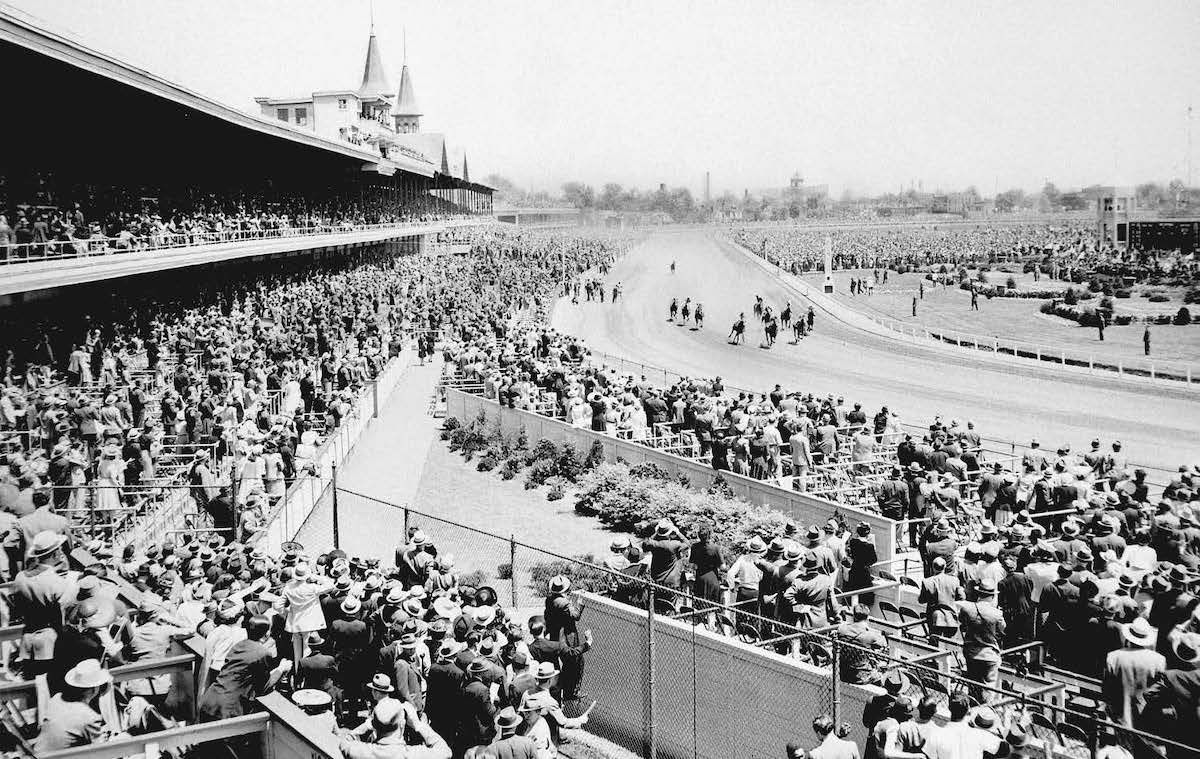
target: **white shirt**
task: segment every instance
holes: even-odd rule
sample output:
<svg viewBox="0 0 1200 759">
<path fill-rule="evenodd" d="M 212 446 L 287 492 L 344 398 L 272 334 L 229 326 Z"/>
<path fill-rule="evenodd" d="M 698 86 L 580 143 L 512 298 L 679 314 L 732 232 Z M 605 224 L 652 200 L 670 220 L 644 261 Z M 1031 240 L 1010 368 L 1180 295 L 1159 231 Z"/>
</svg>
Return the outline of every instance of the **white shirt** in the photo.
<svg viewBox="0 0 1200 759">
<path fill-rule="evenodd" d="M 247 637 L 245 628 L 240 625 L 232 625 L 220 624 L 215 627 L 205 639 L 210 668 L 217 671 L 221 670 L 226 662 L 226 658 L 230 650 L 234 645 Z"/>
<path fill-rule="evenodd" d="M 949 723 L 941 729 L 931 732 L 923 749 L 928 759 L 983 759 L 984 752 L 991 753 L 997 752 L 1001 742 L 998 737 L 961 721 Z"/>
</svg>

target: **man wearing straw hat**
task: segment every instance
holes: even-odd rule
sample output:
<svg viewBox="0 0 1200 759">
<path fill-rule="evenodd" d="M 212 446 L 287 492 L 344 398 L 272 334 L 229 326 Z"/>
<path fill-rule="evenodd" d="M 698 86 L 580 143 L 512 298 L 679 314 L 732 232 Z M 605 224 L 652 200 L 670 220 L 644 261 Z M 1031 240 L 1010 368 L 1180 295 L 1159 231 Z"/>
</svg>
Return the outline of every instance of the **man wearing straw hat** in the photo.
<svg viewBox="0 0 1200 759">
<path fill-rule="evenodd" d="M 411 704 L 390 699 L 380 702 L 372 711 L 371 720 L 375 738 L 373 742 L 365 742 L 344 738 L 338 744 L 345 759 L 449 759 L 453 753 L 441 736 L 423 722 Z M 420 739 L 422 744 L 410 745 L 405 742 L 405 731 L 413 731 Z"/>
<path fill-rule="evenodd" d="M 1155 631 L 1144 617 L 1138 617 L 1122 628 L 1123 648 L 1108 653 L 1106 658 L 1102 689 L 1110 717 L 1115 721 L 1126 726 L 1133 726 L 1133 716 L 1142 710 L 1145 693 L 1158 675 L 1166 670 L 1166 658 L 1154 650 L 1156 639 Z"/>
<path fill-rule="evenodd" d="M 984 577 L 975 585 L 975 601 L 960 601 L 956 603 L 963 640 L 963 654 L 966 661 L 966 676 L 977 683 L 995 687 L 998 681 L 1001 644 L 1006 626 L 1002 613 L 996 605 L 997 585 L 991 577 Z M 981 687 L 973 686 L 974 696 L 981 702 L 990 697 L 990 692 L 985 693 Z"/>
<path fill-rule="evenodd" d="M 14 614 L 25 619 L 21 647 L 29 656 L 24 666 L 25 677 L 30 678 L 48 671 L 51 665 L 55 643 L 62 628 L 62 606 L 76 596 L 75 586 L 63 572 L 65 559 L 63 547 L 67 540 L 66 535 L 44 530 L 36 534 L 27 546 L 26 567 L 16 575 L 10 597 Z"/>
<path fill-rule="evenodd" d="M 38 755 L 99 742 L 104 737 L 105 723 L 101 714 L 93 709 L 91 704 L 102 691 L 112 684 L 112 675 L 95 659 L 84 659 L 65 674 L 65 689 L 51 697 L 41 716 L 41 730 L 33 745 L 34 752 Z"/>
</svg>

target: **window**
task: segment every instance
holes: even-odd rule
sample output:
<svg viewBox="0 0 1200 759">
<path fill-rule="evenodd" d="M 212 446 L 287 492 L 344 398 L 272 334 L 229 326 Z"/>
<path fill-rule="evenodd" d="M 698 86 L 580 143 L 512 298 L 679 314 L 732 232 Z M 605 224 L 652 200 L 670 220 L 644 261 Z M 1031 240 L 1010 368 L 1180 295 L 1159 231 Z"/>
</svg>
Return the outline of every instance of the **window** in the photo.
<svg viewBox="0 0 1200 759">
<path fill-rule="evenodd" d="M 303 108 L 297 107 L 295 110 L 295 124 L 301 126 L 307 126 L 307 108 Z"/>
<path fill-rule="evenodd" d="M 348 102 L 346 98 L 338 98 L 338 110 L 347 110 L 347 106 Z"/>
<path fill-rule="evenodd" d="M 282 121 L 287 122 L 289 119 L 289 109 L 285 108 L 277 108 L 277 118 Z"/>
</svg>

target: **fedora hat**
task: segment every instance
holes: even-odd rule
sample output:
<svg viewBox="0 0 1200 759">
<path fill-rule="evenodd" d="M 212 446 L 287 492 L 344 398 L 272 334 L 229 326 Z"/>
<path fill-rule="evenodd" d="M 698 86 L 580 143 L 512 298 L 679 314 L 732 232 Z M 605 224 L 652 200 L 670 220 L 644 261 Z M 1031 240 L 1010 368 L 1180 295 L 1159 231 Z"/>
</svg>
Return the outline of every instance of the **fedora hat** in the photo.
<svg viewBox="0 0 1200 759">
<path fill-rule="evenodd" d="M 668 535 L 675 529 L 675 525 L 668 519 L 660 519 L 655 526 L 654 535 L 657 537 Z"/>
<path fill-rule="evenodd" d="M 522 696 L 522 700 L 518 709 L 519 712 L 530 712 L 553 708 L 554 703 L 548 692 L 544 691 L 528 691 Z"/>
<path fill-rule="evenodd" d="M 348 595 L 343 601 L 340 606 L 342 612 L 349 615 L 354 615 L 358 613 L 361 608 L 361 603 L 357 596 L 353 595 Z"/>
<path fill-rule="evenodd" d="M 37 533 L 34 537 L 27 552 L 27 557 L 31 559 L 36 559 L 54 552 L 58 550 L 66 540 L 66 536 L 50 530 L 44 530 Z"/>
<path fill-rule="evenodd" d="M 1194 664 L 1200 661 L 1200 634 L 1192 633 L 1184 633 L 1176 637 L 1172 645 L 1175 656 L 1181 660 L 1184 664 Z"/>
<path fill-rule="evenodd" d="M 1132 623 L 1125 625 L 1122 629 L 1122 635 L 1124 639 L 1140 647 L 1147 647 L 1154 644 L 1155 640 L 1155 632 L 1146 619 L 1139 616 Z"/>
<path fill-rule="evenodd" d="M 420 639 L 416 633 L 409 632 L 402 635 L 399 640 L 399 647 L 405 649 L 416 649 L 420 644 Z"/>
<path fill-rule="evenodd" d="M 551 579 L 549 585 L 549 590 L 551 593 L 560 594 L 565 593 L 571 588 L 571 581 L 569 577 L 560 574 Z"/>
<path fill-rule="evenodd" d="M 898 670 L 893 670 L 886 675 L 883 681 L 883 686 L 889 693 L 899 693 L 905 691 L 908 687 L 909 681 L 906 675 Z"/>
<path fill-rule="evenodd" d="M 414 533 L 410 539 L 410 543 L 415 546 L 425 546 L 429 541 L 427 537 L 422 531 L 418 529 Z"/>
<path fill-rule="evenodd" d="M 559 675 L 560 670 L 556 668 L 553 662 L 540 662 L 535 670 L 534 675 L 537 680 L 549 680 Z"/>
<path fill-rule="evenodd" d="M 460 608 L 448 596 L 441 596 L 434 598 L 432 604 L 432 608 L 434 612 L 438 617 L 449 620 L 457 618 L 460 613 Z"/>
<path fill-rule="evenodd" d="M 458 643 L 452 639 L 446 639 L 438 649 L 436 657 L 438 662 L 444 663 L 453 660 L 461 650 Z"/>
<path fill-rule="evenodd" d="M 406 599 L 407 595 L 403 587 L 398 582 L 397 584 L 392 585 L 386 596 L 386 603 L 393 605 L 399 605 Z"/>
<path fill-rule="evenodd" d="M 746 546 L 747 552 L 753 554 L 762 554 L 766 552 L 767 547 L 761 537 L 756 535 L 751 537 Z"/>
<path fill-rule="evenodd" d="M 67 672 L 64 679 L 65 683 L 72 687 L 81 689 L 102 687 L 112 682 L 112 674 L 103 667 L 98 659 L 84 659 Z"/>
<path fill-rule="evenodd" d="M 497 616 L 496 607 L 489 605 L 476 607 L 473 614 L 475 622 L 478 626 L 486 627 L 492 624 L 495 620 Z"/>
<path fill-rule="evenodd" d="M 478 675 L 486 673 L 489 671 L 489 667 L 486 661 L 482 658 L 476 658 L 469 663 L 466 670 L 467 673 L 473 675 Z"/>
<path fill-rule="evenodd" d="M 995 535 L 998 531 L 996 525 L 990 520 L 984 520 L 980 528 L 980 535 Z"/>
<path fill-rule="evenodd" d="M 498 730 L 503 731 L 515 730 L 521 724 L 522 720 L 513 707 L 509 706 L 501 710 L 497 715 L 495 719 L 495 723 Z"/>
<path fill-rule="evenodd" d="M 394 688 L 388 675 L 381 673 L 376 673 L 368 684 L 368 688 L 374 691 L 382 693 L 392 693 Z"/>
<path fill-rule="evenodd" d="M 794 562 L 799 561 L 803 553 L 801 547 L 793 541 L 788 541 L 784 548 L 783 557 L 786 562 Z"/>
<path fill-rule="evenodd" d="M 993 727 L 996 723 L 996 713 L 989 707 L 985 706 L 981 706 L 976 712 L 972 722 L 975 727 L 987 730 Z"/>
</svg>

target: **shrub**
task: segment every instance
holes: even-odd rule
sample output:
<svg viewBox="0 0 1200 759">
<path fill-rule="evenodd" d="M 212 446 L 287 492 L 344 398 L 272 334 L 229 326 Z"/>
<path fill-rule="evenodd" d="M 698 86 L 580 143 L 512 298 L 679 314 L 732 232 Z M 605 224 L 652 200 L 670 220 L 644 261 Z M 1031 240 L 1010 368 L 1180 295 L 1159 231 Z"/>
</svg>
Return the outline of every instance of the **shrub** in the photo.
<svg viewBox="0 0 1200 759">
<path fill-rule="evenodd" d="M 1127 288 L 1121 288 L 1114 291 L 1114 296 L 1119 299 L 1126 299 L 1130 298 L 1132 294 L 1132 290 Z"/>
<path fill-rule="evenodd" d="M 1101 299 L 1100 303 L 1099 308 L 1110 312 L 1113 310 L 1113 301 L 1112 297 L 1106 296 Z"/>
<path fill-rule="evenodd" d="M 584 470 L 584 464 L 575 447 L 572 443 L 565 443 L 560 450 L 555 462 L 557 475 L 570 482 L 575 482 Z"/>
<path fill-rule="evenodd" d="M 525 479 L 524 486 L 527 490 L 535 488 L 543 484 L 549 479 L 555 475 L 557 471 L 556 463 L 550 459 L 540 459 L 533 462 L 530 466 Z"/>
<path fill-rule="evenodd" d="M 547 493 L 547 500 L 552 501 L 561 500 L 564 496 L 564 492 L 561 485 L 554 485 Z"/>
<path fill-rule="evenodd" d="M 1149 301 L 1153 303 L 1161 303 L 1169 301 L 1169 297 L 1164 294 L 1154 294 L 1149 297 Z"/>
<path fill-rule="evenodd" d="M 651 461 L 647 461 L 633 466 L 628 470 L 630 475 L 637 478 L 661 480 L 665 482 L 671 480 L 671 476 L 667 471 L 657 464 Z"/>
<path fill-rule="evenodd" d="M 539 461 L 548 461 L 552 462 L 558 458 L 559 452 L 557 445 L 552 441 L 543 438 L 539 440 L 525 456 L 525 463 L 530 466 Z"/>
<path fill-rule="evenodd" d="M 467 573 L 462 573 L 458 575 L 458 582 L 460 587 L 478 588 L 487 584 L 488 576 L 483 570 L 475 570 Z"/>
<path fill-rule="evenodd" d="M 596 593 L 606 592 L 612 584 L 611 576 L 606 572 L 588 565 L 598 563 L 594 554 L 573 557 L 583 564 L 560 560 L 535 563 L 530 568 L 530 587 L 538 596 L 545 597 L 549 595 L 549 583 L 552 578 L 560 574 L 569 577 L 572 583 L 572 590 L 586 591 Z"/>
<path fill-rule="evenodd" d="M 455 417 L 447 417 L 444 422 L 441 432 L 439 434 L 441 440 L 449 440 L 453 431 L 461 427 L 461 422 Z"/>
<path fill-rule="evenodd" d="M 1054 314 L 1058 305 L 1057 301 L 1051 300 L 1042 303 L 1039 307 L 1039 312 L 1046 314 Z"/>
<path fill-rule="evenodd" d="M 1119 326 L 1125 326 L 1131 324 L 1133 321 L 1133 316 L 1128 314 L 1119 314 L 1114 317 L 1114 321 L 1113 323 Z"/>
<path fill-rule="evenodd" d="M 498 459 L 490 452 L 488 452 L 479 459 L 476 466 L 477 471 L 484 472 L 492 471 L 498 465 Z"/>
<path fill-rule="evenodd" d="M 1016 283 L 1015 278 L 1010 276 L 1006 281 L 1006 287 L 1011 290 L 1016 288 Z"/>
<path fill-rule="evenodd" d="M 714 543 L 723 549 L 734 552 L 754 534 L 768 540 L 783 533 L 787 520 L 784 514 L 730 497 L 718 485 L 705 492 L 696 492 L 683 487 L 675 482 L 635 476 L 630 468 L 617 464 L 605 464 L 581 478 L 575 506 L 578 512 L 595 516 L 603 523 L 614 529 L 637 533 L 648 531 L 659 519 L 670 518 L 688 535 L 698 527 L 705 526 L 711 529 Z"/>
<path fill-rule="evenodd" d="M 497 566 L 496 571 L 496 580 L 508 580 L 512 578 L 513 574 L 513 569 L 512 564 L 506 562 Z"/>
<path fill-rule="evenodd" d="M 1191 323 L 1192 318 L 1189 309 L 1186 307 L 1180 307 L 1175 316 L 1174 320 L 1174 324 L 1179 325 L 1187 325 Z"/>
<path fill-rule="evenodd" d="M 1185 292 L 1183 302 L 1189 305 L 1196 304 L 1200 304 L 1200 287 L 1192 287 Z"/>
<path fill-rule="evenodd" d="M 503 480 L 510 480 L 514 478 L 517 473 L 521 470 L 523 463 L 520 459 L 513 457 L 505 460 L 501 469 L 500 475 Z"/>
<path fill-rule="evenodd" d="M 1068 305 L 1076 305 L 1079 299 L 1076 291 L 1073 287 L 1068 287 L 1064 295 L 1064 302 Z"/>
</svg>

